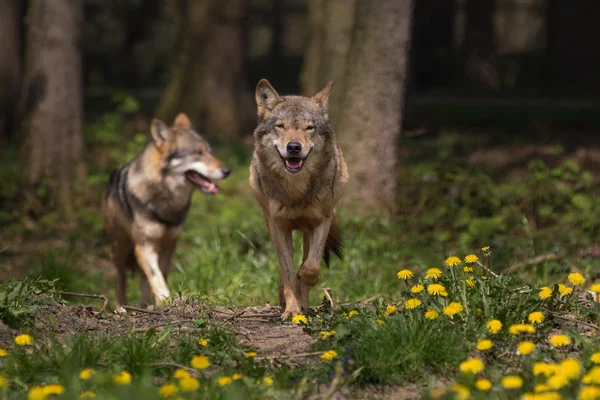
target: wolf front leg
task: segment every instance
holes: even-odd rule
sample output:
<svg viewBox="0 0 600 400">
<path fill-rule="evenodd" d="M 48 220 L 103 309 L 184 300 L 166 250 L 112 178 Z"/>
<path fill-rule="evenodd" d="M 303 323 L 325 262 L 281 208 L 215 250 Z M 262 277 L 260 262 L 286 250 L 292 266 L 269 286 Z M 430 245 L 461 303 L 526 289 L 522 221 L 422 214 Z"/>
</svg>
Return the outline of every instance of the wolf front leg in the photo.
<svg viewBox="0 0 600 400">
<path fill-rule="evenodd" d="M 280 297 L 283 297 L 285 308 L 281 317 L 286 318 L 289 316 L 295 316 L 301 312 L 300 294 L 297 289 L 293 256 L 293 251 L 292 230 L 287 226 L 281 226 L 270 218 L 269 220 L 269 230 L 277 253 L 280 266 Z"/>
<path fill-rule="evenodd" d="M 310 288 L 318 283 L 320 279 L 320 265 L 324 250 L 325 245 L 332 221 L 332 217 L 328 217 L 323 219 L 321 223 L 304 235 L 305 258 L 298 272 L 298 285 L 301 292 L 302 302 L 303 306 L 308 310 L 308 298 Z M 307 243 L 308 238 L 308 251 L 306 251 Z"/>
<path fill-rule="evenodd" d="M 159 266 L 159 259 L 156 247 L 150 243 L 146 243 L 144 244 L 135 246 L 135 253 L 138 263 L 138 264 L 143 271 L 151 289 L 155 297 L 155 302 L 157 306 L 162 305 L 171 295 Z"/>
</svg>

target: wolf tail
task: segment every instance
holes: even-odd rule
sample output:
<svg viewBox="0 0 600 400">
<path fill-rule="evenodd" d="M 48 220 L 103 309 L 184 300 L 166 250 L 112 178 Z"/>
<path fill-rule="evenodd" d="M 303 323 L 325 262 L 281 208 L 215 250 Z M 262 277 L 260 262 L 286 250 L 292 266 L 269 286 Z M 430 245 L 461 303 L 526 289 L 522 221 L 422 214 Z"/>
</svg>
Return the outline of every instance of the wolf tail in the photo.
<svg viewBox="0 0 600 400">
<path fill-rule="evenodd" d="M 334 216 L 326 242 L 323 257 L 325 261 L 327 267 L 329 267 L 332 252 L 336 255 L 341 259 L 343 258 L 343 242 L 342 233 L 336 220 L 335 216 Z"/>
</svg>

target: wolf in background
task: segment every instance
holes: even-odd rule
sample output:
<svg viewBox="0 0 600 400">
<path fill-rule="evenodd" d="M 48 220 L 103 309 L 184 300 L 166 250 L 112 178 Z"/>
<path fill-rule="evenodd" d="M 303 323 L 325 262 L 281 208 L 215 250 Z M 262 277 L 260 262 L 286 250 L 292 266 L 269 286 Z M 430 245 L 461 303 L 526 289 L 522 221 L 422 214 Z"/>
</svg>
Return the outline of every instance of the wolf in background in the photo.
<svg viewBox="0 0 600 400">
<path fill-rule="evenodd" d="M 280 96 L 266 79 L 262 79 L 257 86 L 255 95 L 258 109 L 258 123 L 254 132 L 255 148 L 250 168 L 250 185 L 260 205 L 279 259 L 280 269 L 279 300 L 283 310 L 282 318 L 308 311 L 309 289 L 320 281 L 320 265 L 322 257 L 328 264 L 331 251 L 341 257 L 342 238 L 334 213 L 334 208 L 348 179 L 347 167 L 329 121 L 328 98 L 332 83 L 311 98 L 300 96 Z M 292 233 L 293 229 L 303 232 L 303 261 L 297 273 L 294 265 Z"/>
<path fill-rule="evenodd" d="M 158 306 L 170 297 L 167 281 L 175 248 L 190 206 L 194 188 L 208 194 L 218 194 L 218 188 L 212 181 L 226 178 L 230 173 L 229 168 L 211 154 L 211 146 L 193 128 L 187 116 L 182 113 L 177 116 L 173 128 L 156 119 L 151 122 L 151 140 L 137 157 L 112 173 L 103 206 L 105 230 L 109 240 L 112 259 L 117 271 L 116 287 L 117 309 L 126 304 L 126 273 L 128 269 L 142 269 L 141 286 L 141 306 L 150 304 L 150 289 Z"/>
</svg>

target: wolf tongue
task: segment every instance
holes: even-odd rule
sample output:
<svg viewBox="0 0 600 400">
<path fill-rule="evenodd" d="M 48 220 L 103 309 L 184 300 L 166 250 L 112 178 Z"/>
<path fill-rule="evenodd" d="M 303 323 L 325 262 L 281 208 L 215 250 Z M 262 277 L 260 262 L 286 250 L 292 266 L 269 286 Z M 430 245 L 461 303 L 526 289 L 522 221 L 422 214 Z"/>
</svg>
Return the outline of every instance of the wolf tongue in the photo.
<svg viewBox="0 0 600 400">
<path fill-rule="evenodd" d="M 293 158 L 295 159 L 288 159 L 287 158 L 286 163 L 288 167 L 293 169 L 297 169 L 301 166 L 302 162 L 302 160 L 301 159 L 297 159 Z"/>
</svg>

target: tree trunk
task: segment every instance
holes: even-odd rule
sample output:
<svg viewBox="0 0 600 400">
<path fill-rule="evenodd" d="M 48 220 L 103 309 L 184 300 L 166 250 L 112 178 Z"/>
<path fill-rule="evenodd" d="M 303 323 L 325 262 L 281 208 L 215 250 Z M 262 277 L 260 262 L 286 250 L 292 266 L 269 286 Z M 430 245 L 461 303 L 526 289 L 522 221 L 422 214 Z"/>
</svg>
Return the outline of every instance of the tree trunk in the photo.
<svg viewBox="0 0 600 400">
<path fill-rule="evenodd" d="M 26 139 L 24 151 L 26 169 L 29 182 L 34 186 L 48 177 L 51 198 L 59 200 L 65 208 L 70 205 L 71 184 L 77 162 L 81 160 L 83 151 L 82 120 L 82 71 L 80 45 L 82 19 L 82 8 L 80 0 L 30 0 L 26 19 L 27 27 L 27 38 L 25 56 L 25 70 L 21 108 Z"/>
<path fill-rule="evenodd" d="M 2 0 L 0 3 L 0 53 L 2 56 L 0 59 L 0 149 L 2 149 L 3 142 L 7 136 L 14 132 L 20 92 L 21 76 L 21 13 L 22 9 L 20 0 Z"/>
<path fill-rule="evenodd" d="M 201 127 L 204 132 L 223 134 L 230 136 L 240 134 L 242 114 L 240 96 L 245 95 L 250 96 L 250 92 L 244 87 L 243 76 L 245 49 L 245 25 L 248 8 L 248 0 L 189 0 L 179 60 L 174 70 L 157 111 L 157 116 L 167 121 L 171 120 L 180 112 L 186 112 L 196 126 Z"/>
<path fill-rule="evenodd" d="M 382 0 L 375 2 L 368 0 L 358 0 L 357 16 L 353 42 L 351 47 L 345 83 L 345 92 L 339 125 L 337 132 L 349 167 L 350 179 L 346 193 L 346 201 L 351 204 L 357 201 L 364 212 L 375 211 L 396 211 L 397 159 L 397 147 L 402 125 L 402 114 L 410 37 L 413 0 Z"/>
</svg>

